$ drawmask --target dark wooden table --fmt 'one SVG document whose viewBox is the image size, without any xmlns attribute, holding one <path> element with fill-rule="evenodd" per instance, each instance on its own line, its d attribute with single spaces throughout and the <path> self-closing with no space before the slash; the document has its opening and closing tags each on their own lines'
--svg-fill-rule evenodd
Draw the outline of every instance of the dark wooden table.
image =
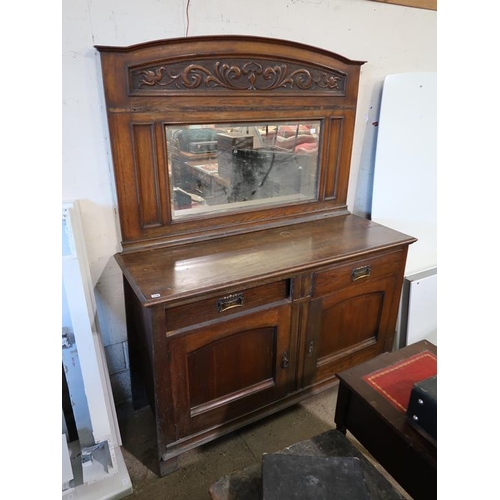
<svg viewBox="0 0 500 500">
<path fill-rule="evenodd" d="M 416 500 L 422 499 L 429 500 L 437 497 L 437 446 L 425 438 L 406 421 L 406 413 L 392 404 L 387 399 L 368 384 L 363 378 L 377 370 L 390 366 L 427 350 L 437 355 L 437 347 L 428 341 L 422 341 L 390 353 L 384 353 L 369 361 L 337 374 L 340 383 L 335 416 L 336 428 L 345 434 L 348 429 L 405 490 Z"/>
</svg>

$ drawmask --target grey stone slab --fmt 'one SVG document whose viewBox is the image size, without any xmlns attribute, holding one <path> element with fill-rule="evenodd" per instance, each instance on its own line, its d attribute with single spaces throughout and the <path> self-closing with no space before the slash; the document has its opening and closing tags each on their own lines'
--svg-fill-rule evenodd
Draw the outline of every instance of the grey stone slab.
<svg viewBox="0 0 500 500">
<path fill-rule="evenodd" d="M 360 460 L 356 457 L 339 457 L 313 456 L 277 453 L 262 455 L 262 480 L 263 500 L 302 500 L 306 499 L 323 500 L 370 500 L 367 492 Z"/>
<path fill-rule="evenodd" d="M 372 500 L 403 500 L 404 498 L 393 486 L 343 434 L 336 430 L 332 429 L 314 437 L 297 443 L 283 449 L 278 453 L 322 457 L 355 457 L 360 460 L 367 491 Z M 262 471 L 261 462 L 231 474 L 222 477 L 210 487 L 209 491 L 213 500 L 262 500 Z"/>
</svg>

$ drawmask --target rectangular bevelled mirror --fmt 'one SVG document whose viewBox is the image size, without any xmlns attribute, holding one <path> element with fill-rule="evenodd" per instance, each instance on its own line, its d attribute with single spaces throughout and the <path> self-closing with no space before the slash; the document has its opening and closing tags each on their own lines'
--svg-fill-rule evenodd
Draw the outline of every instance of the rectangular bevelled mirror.
<svg viewBox="0 0 500 500">
<path fill-rule="evenodd" d="M 167 125 L 165 129 L 167 145 L 172 220 L 186 220 L 212 214 L 230 213 L 247 209 L 261 208 L 313 201 L 318 199 L 318 153 L 321 135 L 320 120 L 295 121 L 224 124 L 181 125 Z"/>
</svg>

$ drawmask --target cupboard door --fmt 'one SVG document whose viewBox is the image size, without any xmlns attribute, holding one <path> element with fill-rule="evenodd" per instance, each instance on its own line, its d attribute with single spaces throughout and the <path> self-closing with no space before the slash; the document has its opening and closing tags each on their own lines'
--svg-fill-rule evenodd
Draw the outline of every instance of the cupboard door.
<svg viewBox="0 0 500 500">
<path fill-rule="evenodd" d="M 290 346 L 290 318 L 291 308 L 288 304 L 270 309 L 246 314 L 202 327 L 183 335 L 170 337 L 168 341 L 173 401 L 175 410 L 178 439 L 200 431 L 216 427 L 286 396 L 291 389 L 292 373 Z"/>
<path fill-rule="evenodd" d="M 396 318 L 394 303 L 399 277 L 393 275 L 387 277 L 350 286 L 334 293 L 313 299 L 310 305 L 308 327 L 306 338 L 303 385 L 305 386 L 325 381 L 334 377 L 336 373 L 369 359 L 390 348 L 394 334 Z"/>
</svg>

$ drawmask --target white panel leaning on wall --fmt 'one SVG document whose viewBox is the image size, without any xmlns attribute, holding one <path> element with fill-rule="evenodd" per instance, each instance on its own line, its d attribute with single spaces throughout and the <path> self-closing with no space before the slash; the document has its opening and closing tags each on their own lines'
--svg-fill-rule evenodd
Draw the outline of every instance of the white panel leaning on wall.
<svg viewBox="0 0 500 500">
<path fill-rule="evenodd" d="M 63 410 L 63 456 L 62 497 L 95 500 L 110 498 L 122 498 L 132 493 L 132 486 L 120 447 L 121 441 L 103 348 L 95 319 L 96 309 L 80 218 L 78 202 L 63 203 L 62 210 L 63 331 L 62 356 L 65 378 L 71 400 L 72 414 L 78 437 L 71 442 Z"/>
<path fill-rule="evenodd" d="M 409 247 L 398 327 L 395 342 L 396 349 L 425 338 L 433 343 L 437 344 L 437 72 L 414 72 L 386 76 L 384 83 L 380 111 L 374 173 L 373 198 L 371 216 L 372 220 L 416 237 L 418 241 Z"/>
</svg>

